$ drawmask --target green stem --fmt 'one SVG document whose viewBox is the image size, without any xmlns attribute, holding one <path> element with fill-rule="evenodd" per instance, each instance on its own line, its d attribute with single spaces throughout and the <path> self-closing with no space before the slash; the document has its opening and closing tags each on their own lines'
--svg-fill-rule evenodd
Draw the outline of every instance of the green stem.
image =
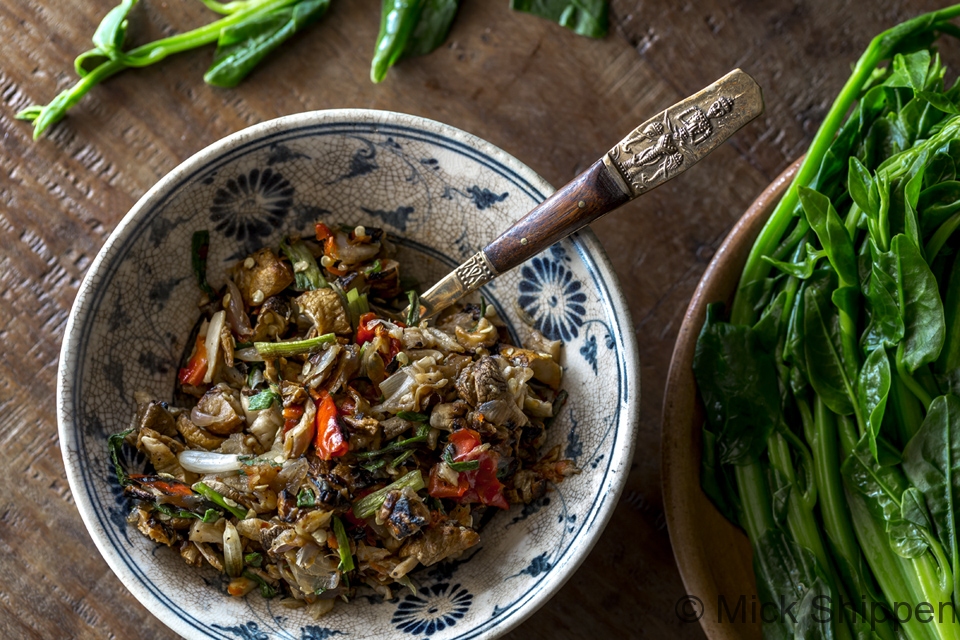
<svg viewBox="0 0 960 640">
<path fill-rule="evenodd" d="M 814 402 L 813 416 L 806 401 L 797 399 L 797 405 L 804 423 L 812 422 L 814 437 L 811 443 L 821 516 L 830 546 L 840 560 L 837 564 L 848 593 L 852 594 L 855 602 L 865 602 L 869 608 L 876 600 L 867 587 L 872 577 L 861 574 L 862 554 L 856 540 L 849 509 L 844 495 L 838 450 L 837 416 L 816 396 Z M 885 620 L 873 630 L 884 640 L 894 640 L 895 632 L 891 624 Z"/>
<path fill-rule="evenodd" d="M 266 13 L 295 3 L 300 0 L 251 0 L 249 5 L 203 27 L 152 42 L 122 53 L 115 59 L 106 60 L 77 81 L 74 86 L 61 92 L 53 101 L 41 108 L 34 106 L 17 113 L 18 118 L 30 120 L 34 123 L 34 139 L 38 138 L 47 128 L 62 119 L 68 110 L 96 85 L 122 70 L 131 67 L 141 67 L 157 63 L 169 55 L 217 42 L 222 30 L 241 22 L 260 12 Z"/>
<path fill-rule="evenodd" d="M 775 527 L 771 507 L 769 491 L 763 469 L 759 461 L 744 465 L 735 465 L 734 470 L 742 505 L 742 524 L 751 541 L 756 541 L 770 529 Z"/>
<path fill-rule="evenodd" d="M 897 353 L 895 359 L 895 365 L 898 377 L 903 383 L 923 405 L 924 411 L 928 410 L 933 398 L 927 391 L 907 370 L 902 358 L 903 350 L 903 343 L 901 342 L 898 347 Z"/>
</svg>

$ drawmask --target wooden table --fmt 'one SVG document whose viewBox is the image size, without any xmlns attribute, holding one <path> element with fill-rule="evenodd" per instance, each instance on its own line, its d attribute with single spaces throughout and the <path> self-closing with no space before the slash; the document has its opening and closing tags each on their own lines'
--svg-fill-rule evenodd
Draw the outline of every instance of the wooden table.
<svg viewBox="0 0 960 640">
<path fill-rule="evenodd" d="M 0 638 L 168 638 L 174 635 L 127 592 L 99 556 L 74 507 L 59 452 L 55 408 L 55 381 L 61 337 L 78 284 L 106 237 L 134 202 L 164 174 L 197 150 L 241 128 L 274 117 L 312 109 L 362 107 L 407 112 L 443 121 L 492 141 L 560 186 L 647 117 L 738 66 L 753 75 L 763 87 L 768 111 L 697 168 L 593 226 L 618 272 L 631 308 L 642 360 L 642 414 L 634 464 L 622 500 L 595 550 L 561 592 L 508 638 L 701 638 L 699 625 L 679 623 L 673 605 L 685 591 L 675 565 L 661 509 L 659 438 L 663 385 L 675 335 L 695 284 L 729 227 L 762 188 L 805 148 L 854 61 L 874 33 L 938 4 L 927 1 L 841 2 L 837 0 L 612 0 L 610 36 L 601 42 L 579 37 L 547 21 L 507 11 L 507 0 L 465 0 L 447 44 L 428 57 L 402 62 L 379 87 L 368 81 L 369 61 L 378 26 L 379 1 L 335 0 L 327 18 L 274 55 L 237 90 L 215 89 L 200 81 L 213 51 L 187 53 L 145 70 L 120 75 L 92 91 L 48 136 L 34 143 L 29 125 L 12 119 L 17 109 L 47 100 L 74 81 L 72 58 L 89 46 L 89 38 L 113 0 L 1 0 L 0 11 L 0 346 Z M 144 0 L 134 11 L 131 37 L 143 42 L 206 22 L 210 16 L 199 2 Z"/>
</svg>

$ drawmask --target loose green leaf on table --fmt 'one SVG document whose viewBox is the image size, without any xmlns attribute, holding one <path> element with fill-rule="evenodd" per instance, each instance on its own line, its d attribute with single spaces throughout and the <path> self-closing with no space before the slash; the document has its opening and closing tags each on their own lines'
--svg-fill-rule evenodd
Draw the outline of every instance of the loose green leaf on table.
<svg viewBox="0 0 960 640">
<path fill-rule="evenodd" d="M 371 80 L 376 83 L 381 82 L 386 76 L 388 69 L 403 57 L 425 55 L 440 46 L 446 38 L 459 5 L 459 0 L 383 0 L 381 11 L 381 23 L 371 66 Z"/>
<path fill-rule="evenodd" d="M 219 35 L 212 65 L 204 76 L 204 81 L 212 85 L 222 87 L 233 87 L 246 77 L 263 58 L 295 34 L 321 18 L 329 6 L 331 0 L 303 0 L 293 5 L 277 8 L 262 14 L 255 14 L 245 21 L 224 28 Z"/>
<path fill-rule="evenodd" d="M 607 35 L 608 25 L 608 0 L 511 0 L 510 9 L 530 13 L 553 21 L 572 30 L 577 34 L 594 38 L 603 38 Z"/>
</svg>

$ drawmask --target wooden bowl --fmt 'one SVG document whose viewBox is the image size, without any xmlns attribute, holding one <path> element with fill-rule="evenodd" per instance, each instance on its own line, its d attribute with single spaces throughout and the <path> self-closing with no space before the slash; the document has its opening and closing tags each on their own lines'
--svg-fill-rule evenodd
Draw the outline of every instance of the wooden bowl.
<svg viewBox="0 0 960 640">
<path fill-rule="evenodd" d="M 731 302 L 745 263 L 755 240 L 798 169 L 799 159 L 773 181 L 752 204 L 730 232 L 704 273 L 689 305 L 679 332 L 669 370 L 664 397 L 662 425 L 662 487 L 666 520 L 675 556 L 688 596 L 693 597 L 685 604 L 678 601 L 677 614 L 690 623 L 697 617 L 707 637 L 713 640 L 761 639 L 761 622 L 750 614 L 756 591 L 750 543 L 744 532 L 723 517 L 700 487 L 701 429 L 704 418 L 692 368 L 696 343 L 703 324 L 707 305 L 714 302 Z M 746 621 L 731 621 L 727 611 L 734 612 L 740 597 L 745 596 Z M 727 608 L 721 621 L 718 614 L 722 597 Z"/>
</svg>

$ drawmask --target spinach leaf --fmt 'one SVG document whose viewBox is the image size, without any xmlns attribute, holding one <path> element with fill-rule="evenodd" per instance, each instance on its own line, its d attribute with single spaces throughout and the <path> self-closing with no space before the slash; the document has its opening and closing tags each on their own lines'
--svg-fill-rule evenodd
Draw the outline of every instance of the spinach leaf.
<svg viewBox="0 0 960 640">
<path fill-rule="evenodd" d="M 875 458 L 878 457 L 877 445 L 876 440 L 880 432 L 891 384 L 891 375 L 888 357 L 883 348 L 878 348 L 869 354 L 860 371 L 857 384 L 857 393 L 864 421 L 868 429 L 867 433 L 870 449 Z"/>
<path fill-rule="evenodd" d="M 837 414 L 846 415 L 854 413 L 855 383 L 848 375 L 848 368 L 844 362 L 842 350 L 838 315 L 834 306 L 829 302 L 834 282 L 828 273 L 809 283 L 803 292 L 803 346 L 808 378 L 811 385 L 827 406 Z"/>
<path fill-rule="evenodd" d="M 960 505 L 960 397 L 945 394 L 934 399 L 920 428 L 904 449 L 903 460 L 903 469 L 910 481 L 922 494 L 936 527 L 937 535 L 951 561 L 954 578 L 954 593 L 960 593 L 960 553 L 958 553 L 957 518 Z"/>
<path fill-rule="evenodd" d="M 419 19 L 404 48 L 402 57 L 409 57 L 425 55 L 440 47 L 446 39 L 459 6 L 459 0 L 426 0 Z"/>
<path fill-rule="evenodd" d="M 960 210 L 960 181 L 951 179 L 928 186 L 919 195 L 917 207 L 919 214 L 919 221 L 922 234 L 926 237 L 953 215 Z"/>
<path fill-rule="evenodd" d="M 936 279 L 922 256 L 918 247 L 904 235 L 898 235 L 892 239 L 892 250 L 897 262 L 898 305 L 904 321 L 904 331 L 902 360 L 910 372 L 916 371 L 920 366 L 934 361 L 939 356 L 945 337 L 945 326 L 944 313 Z"/>
<path fill-rule="evenodd" d="M 722 515 L 732 522 L 738 523 L 740 506 L 734 482 L 727 474 L 728 468 L 718 463 L 717 440 L 716 435 L 710 430 L 709 425 L 705 423 L 702 429 L 702 451 L 700 477 L 701 487 L 707 496 Z"/>
<path fill-rule="evenodd" d="M 841 469 L 844 478 L 849 487 L 862 495 L 871 514 L 880 521 L 885 523 L 891 546 L 902 558 L 917 558 L 927 551 L 929 540 L 923 529 L 903 518 L 902 496 L 911 487 L 896 465 L 883 465 L 872 452 L 868 434 L 857 443 L 854 450 L 843 463 Z M 888 445 L 879 440 L 876 447 L 890 449 Z M 880 460 L 885 457 L 881 453 Z M 908 506 L 908 514 L 912 512 Z"/>
<path fill-rule="evenodd" d="M 879 217 L 879 191 L 871 173 L 860 161 L 856 156 L 850 156 L 849 160 L 848 181 L 848 191 L 852 199 L 864 214 L 873 221 Z"/>
<path fill-rule="evenodd" d="M 248 19 L 222 29 L 219 36 L 213 62 L 204 76 L 205 83 L 220 87 L 233 87 L 246 77 L 261 60 L 297 32 L 313 23 L 323 16 L 330 4 L 330 0 L 301 0 L 295 4 L 279 8 L 263 14 L 253 14 Z"/>
<path fill-rule="evenodd" d="M 949 151 L 949 144 L 947 149 L 942 149 L 936 152 L 931 158 L 928 163 L 925 171 L 923 188 L 920 199 L 921 203 L 924 201 L 924 194 L 932 187 L 944 182 L 954 181 L 956 177 L 956 163 Z"/>
<path fill-rule="evenodd" d="M 510 5 L 511 9 L 530 13 L 556 22 L 580 35 L 596 38 L 603 38 L 607 35 L 608 23 L 608 0 L 511 0 Z"/>
<path fill-rule="evenodd" d="M 808 242 L 805 247 L 805 257 L 798 262 L 780 261 L 764 255 L 763 259 L 772 266 L 784 273 L 802 280 L 809 279 L 813 274 L 820 259 L 827 255 L 825 251 L 818 250 Z"/>
<path fill-rule="evenodd" d="M 954 257 L 952 263 L 949 276 L 946 281 L 946 293 L 944 302 L 945 336 L 944 344 L 935 366 L 935 370 L 939 375 L 960 373 L 960 259 Z"/>
<path fill-rule="evenodd" d="M 816 603 L 837 602 L 835 591 L 830 587 L 824 571 L 811 551 L 797 544 L 789 535 L 779 528 L 770 528 L 754 544 L 754 571 L 757 581 L 758 597 L 764 607 L 783 607 L 771 618 L 763 617 L 763 638 L 814 638 L 812 626 L 816 621 L 830 620 L 822 630 L 826 638 L 833 638 L 833 625 L 842 619 L 838 616 L 827 616 L 825 611 L 810 611 L 813 597 L 824 595 L 831 596 L 828 600 L 822 598 Z M 787 611 L 784 602 L 798 604 Z M 814 618 L 817 620 L 801 620 L 801 615 Z"/>
<path fill-rule="evenodd" d="M 799 190 L 799 198 L 807 219 L 818 238 L 831 264 L 837 273 L 843 286 L 853 285 L 858 282 L 856 256 L 852 240 L 844 225 L 829 199 L 824 195 L 812 189 L 801 186 Z"/>
<path fill-rule="evenodd" d="M 780 397 L 773 355 L 762 347 L 757 333 L 748 327 L 729 324 L 719 320 L 721 306 L 711 305 L 695 351 L 693 368 L 711 429 L 717 436 L 719 460 L 722 464 L 743 464 L 755 459 L 765 447 L 767 438 L 780 419 Z"/>
<path fill-rule="evenodd" d="M 865 350 L 870 351 L 879 346 L 893 347 L 903 339 L 905 329 L 901 310 L 899 304 L 899 295 L 898 284 L 899 278 L 897 258 L 893 252 L 881 252 L 871 238 L 868 242 L 872 259 L 868 291 L 866 296 L 871 315 L 871 319 L 863 340 Z"/>
</svg>

